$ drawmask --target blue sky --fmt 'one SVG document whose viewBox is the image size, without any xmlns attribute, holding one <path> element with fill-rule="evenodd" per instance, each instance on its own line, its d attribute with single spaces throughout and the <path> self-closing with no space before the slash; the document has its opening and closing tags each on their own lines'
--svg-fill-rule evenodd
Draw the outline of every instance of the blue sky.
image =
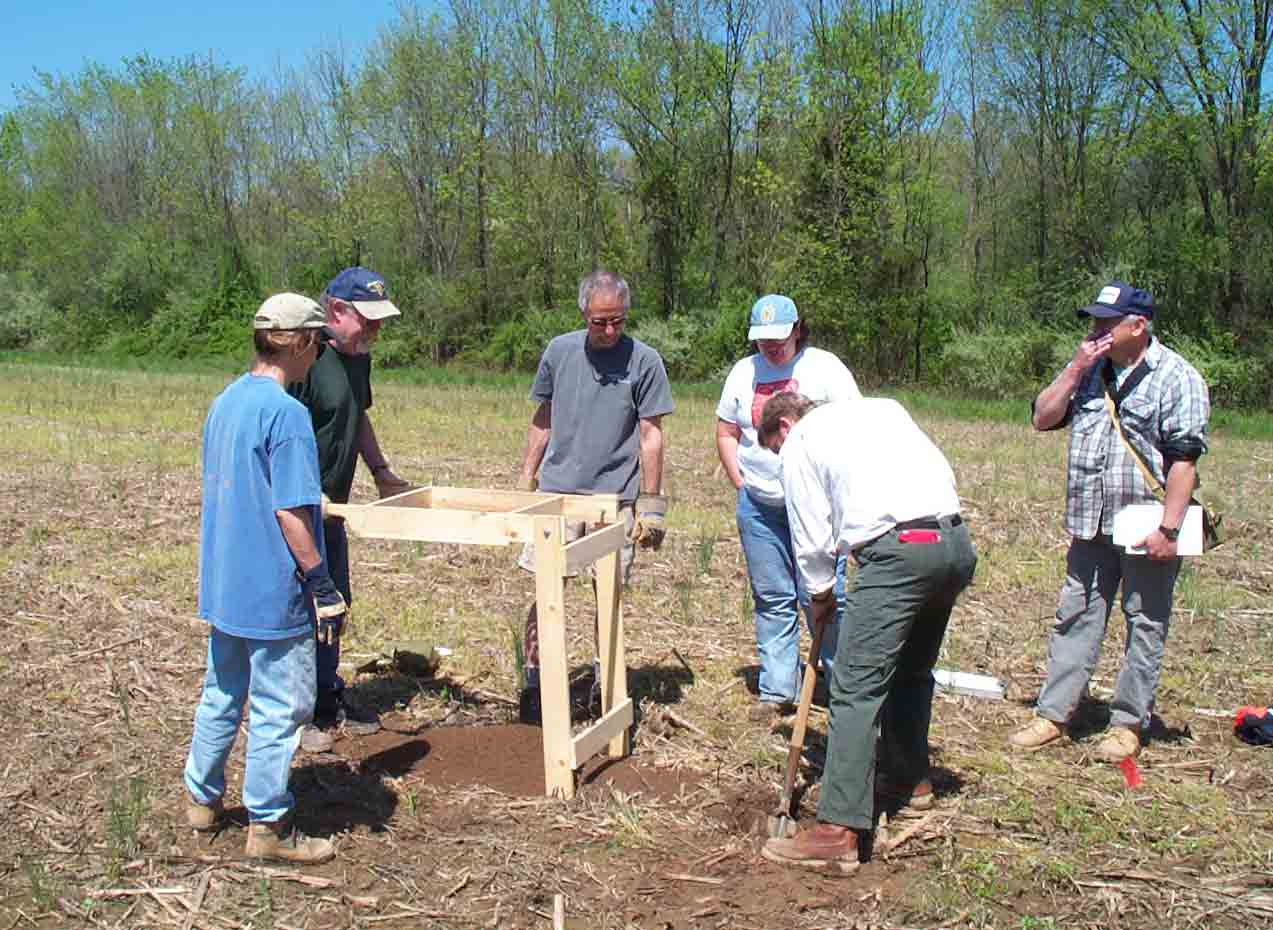
<svg viewBox="0 0 1273 930">
<path fill-rule="evenodd" d="M 124 59 L 143 52 L 164 59 L 212 53 L 218 63 L 246 68 L 251 77 L 272 74 L 279 63 L 296 68 L 304 63 L 306 54 L 321 47 L 341 44 L 357 58 L 374 41 L 381 26 L 396 20 L 395 0 L 178 0 L 0 0 L 0 112 L 16 105 L 15 85 L 35 86 L 34 69 L 65 75 L 77 74 L 88 60 L 115 68 Z"/>
</svg>

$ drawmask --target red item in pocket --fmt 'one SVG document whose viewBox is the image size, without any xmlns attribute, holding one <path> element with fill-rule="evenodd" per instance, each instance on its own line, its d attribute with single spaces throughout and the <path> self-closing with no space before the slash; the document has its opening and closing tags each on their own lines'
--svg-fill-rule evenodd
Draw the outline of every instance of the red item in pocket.
<svg viewBox="0 0 1273 930">
<path fill-rule="evenodd" d="M 938 531 L 926 529 L 909 529 L 898 532 L 898 540 L 903 543 L 922 544 L 932 544 L 941 542 L 941 535 Z"/>
</svg>

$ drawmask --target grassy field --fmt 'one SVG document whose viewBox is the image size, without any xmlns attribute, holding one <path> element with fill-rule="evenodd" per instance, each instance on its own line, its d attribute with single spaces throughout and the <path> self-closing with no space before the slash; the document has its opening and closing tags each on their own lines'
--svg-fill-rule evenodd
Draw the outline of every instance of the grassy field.
<svg viewBox="0 0 1273 930">
<path fill-rule="evenodd" d="M 1273 441 L 1261 416 L 1226 418 L 1203 465 L 1206 499 L 1225 515 L 1226 546 L 1187 565 L 1180 582 L 1152 741 L 1140 759 L 1144 785 L 1129 791 L 1117 769 L 1092 760 L 1123 640 L 1118 612 L 1073 742 L 1022 758 L 1006 751 L 1004 737 L 1027 718 L 1039 686 L 1066 541 L 1061 528 L 1065 436 L 1033 434 L 1007 402 L 978 411 L 972 402 L 906 394 L 906 400 L 954 465 L 980 559 L 976 582 L 960 601 L 940 665 L 996 675 L 1008 685 L 1006 702 L 939 696 L 933 730 L 938 807 L 922 820 L 892 824 L 909 838 L 844 881 L 786 872 L 760 859 L 749 816 L 775 804 L 787 737 L 747 721 L 755 664 L 746 576 L 733 520 L 733 493 L 716 469 L 711 389 L 684 389 L 668 426 L 669 539 L 659 554 L 642 553 L 625 604 L 632 688 L 643 708 L 627 780 L 591 780 L 570 803 L 494 785 L 487 772 L 510 765 L 498 741 L 526 739 L 513 721 L 517 671 L 513 645 L 533 589 L 508 550 L 355 540 L 355 617 L 344 652 L 360 698 L 380 706 L 397 742 L 374 754 L 346 739 L 331 758 L 298 758 L 293 785 L 312 825 L 341 833 L 338 860 L 303 874 L 243 861 L 241 823 L 207 840 L 183 828 L 180 774 L 202 677 L 206 632 L 195 619 L 198 520 L 198 436 L 208 403 L 231 377 L 223 372 L 118 371 L 0 362 L 0 471 L 9 490 L 0 509 L 0 694 L 12 725 L 0 766 L 0 927 L 550 927 L 554 895 L 564 895 L 568 927 L 1252 927 L 1273 925 L 1273 813 L 1267 752 L 1237 744 L 1229 726 L 1233 707 L 1273 699 L 1273 580 L 1262 550 L 1273 496 Z M 398 474 L 422 484 L 512 488 L 529 413 L 525 382 L 400 375 L 377 381 L 374 423 Z M 383 661 L 402 641 L 424 641 L 454 650 L 434 676 L 414 677 Z M 497 742 L 463 761 L 459 781 L 427 767 L 461 728 Z M 587 586 L 577 582 L 570 591 L 572 664 L 585 669 L 592 655 Z M 812 811 L 826 717 L 816 713 L 806 761 L 803 809 Z M 371 500 L 374 488 L 360 471 L 354 500 Z M 238 790 L 243 741 L 232 760 L 231 794 Z"/>
</svg>

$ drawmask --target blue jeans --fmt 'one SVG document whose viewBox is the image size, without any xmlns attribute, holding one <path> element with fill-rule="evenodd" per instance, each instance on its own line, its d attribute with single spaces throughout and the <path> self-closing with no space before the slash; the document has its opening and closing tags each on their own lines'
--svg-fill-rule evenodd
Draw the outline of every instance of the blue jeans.
<svg viewBox="0 0 1273 930">
<path fill-rule="evenodd" d="M 736 516 L 750 580 L 755 609 L 754 617 L 758 652 L 760 659 L 759 694 L 762 701 L 780 703 L 798 700 L 800 677 L 800 636 L 798 616 L 800 606 L 808 607 L 808 594 L 798 588 L 796 564 L 785 506 L 777 507 L 756 501 L 746 490 L 738 491 Z M 836 621 L 826 627 L 821 648 L 822 668 L 829 669 L 834 660 L 844 599 L 845 558 L 841 555 L 837 560 L 834 592 L 837 603 Z"/>
<path fill-rule="evenodd" d="M 242 799 L 252 822 L 278 821 L 294 807 L 294 798 L 288 787 L 292 759 L 299 745 L 301 728 L 311 719 L 314 705 L 315 636 L 311 633 L 282 640 L 247 639 L 226 634 L 213 627 L 209 636 L 208 665 L 201 701 L 195 713 L 194 730 L 184 774 L 186 786 L 196 803 L 208 804 L 222 797 L 225 791 L 225 765 L 236 738 L 246 702 L 249 710 L 248 740 Z"/>
</svg>

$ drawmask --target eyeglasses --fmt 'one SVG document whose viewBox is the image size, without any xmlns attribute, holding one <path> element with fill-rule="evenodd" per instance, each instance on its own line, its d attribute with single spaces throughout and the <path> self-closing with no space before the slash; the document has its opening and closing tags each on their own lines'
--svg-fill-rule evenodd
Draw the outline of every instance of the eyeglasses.
<svg viewBox="0 0 1273 930">
<path fill-rule="evenodd" d="M 586 321 L 589 326 L 600 330 L 604 330 L 610 328 L 617 330 L 623 327 L 626 322 L 626 316 L 612 318 L 589 318 Z"/>
</svg>

